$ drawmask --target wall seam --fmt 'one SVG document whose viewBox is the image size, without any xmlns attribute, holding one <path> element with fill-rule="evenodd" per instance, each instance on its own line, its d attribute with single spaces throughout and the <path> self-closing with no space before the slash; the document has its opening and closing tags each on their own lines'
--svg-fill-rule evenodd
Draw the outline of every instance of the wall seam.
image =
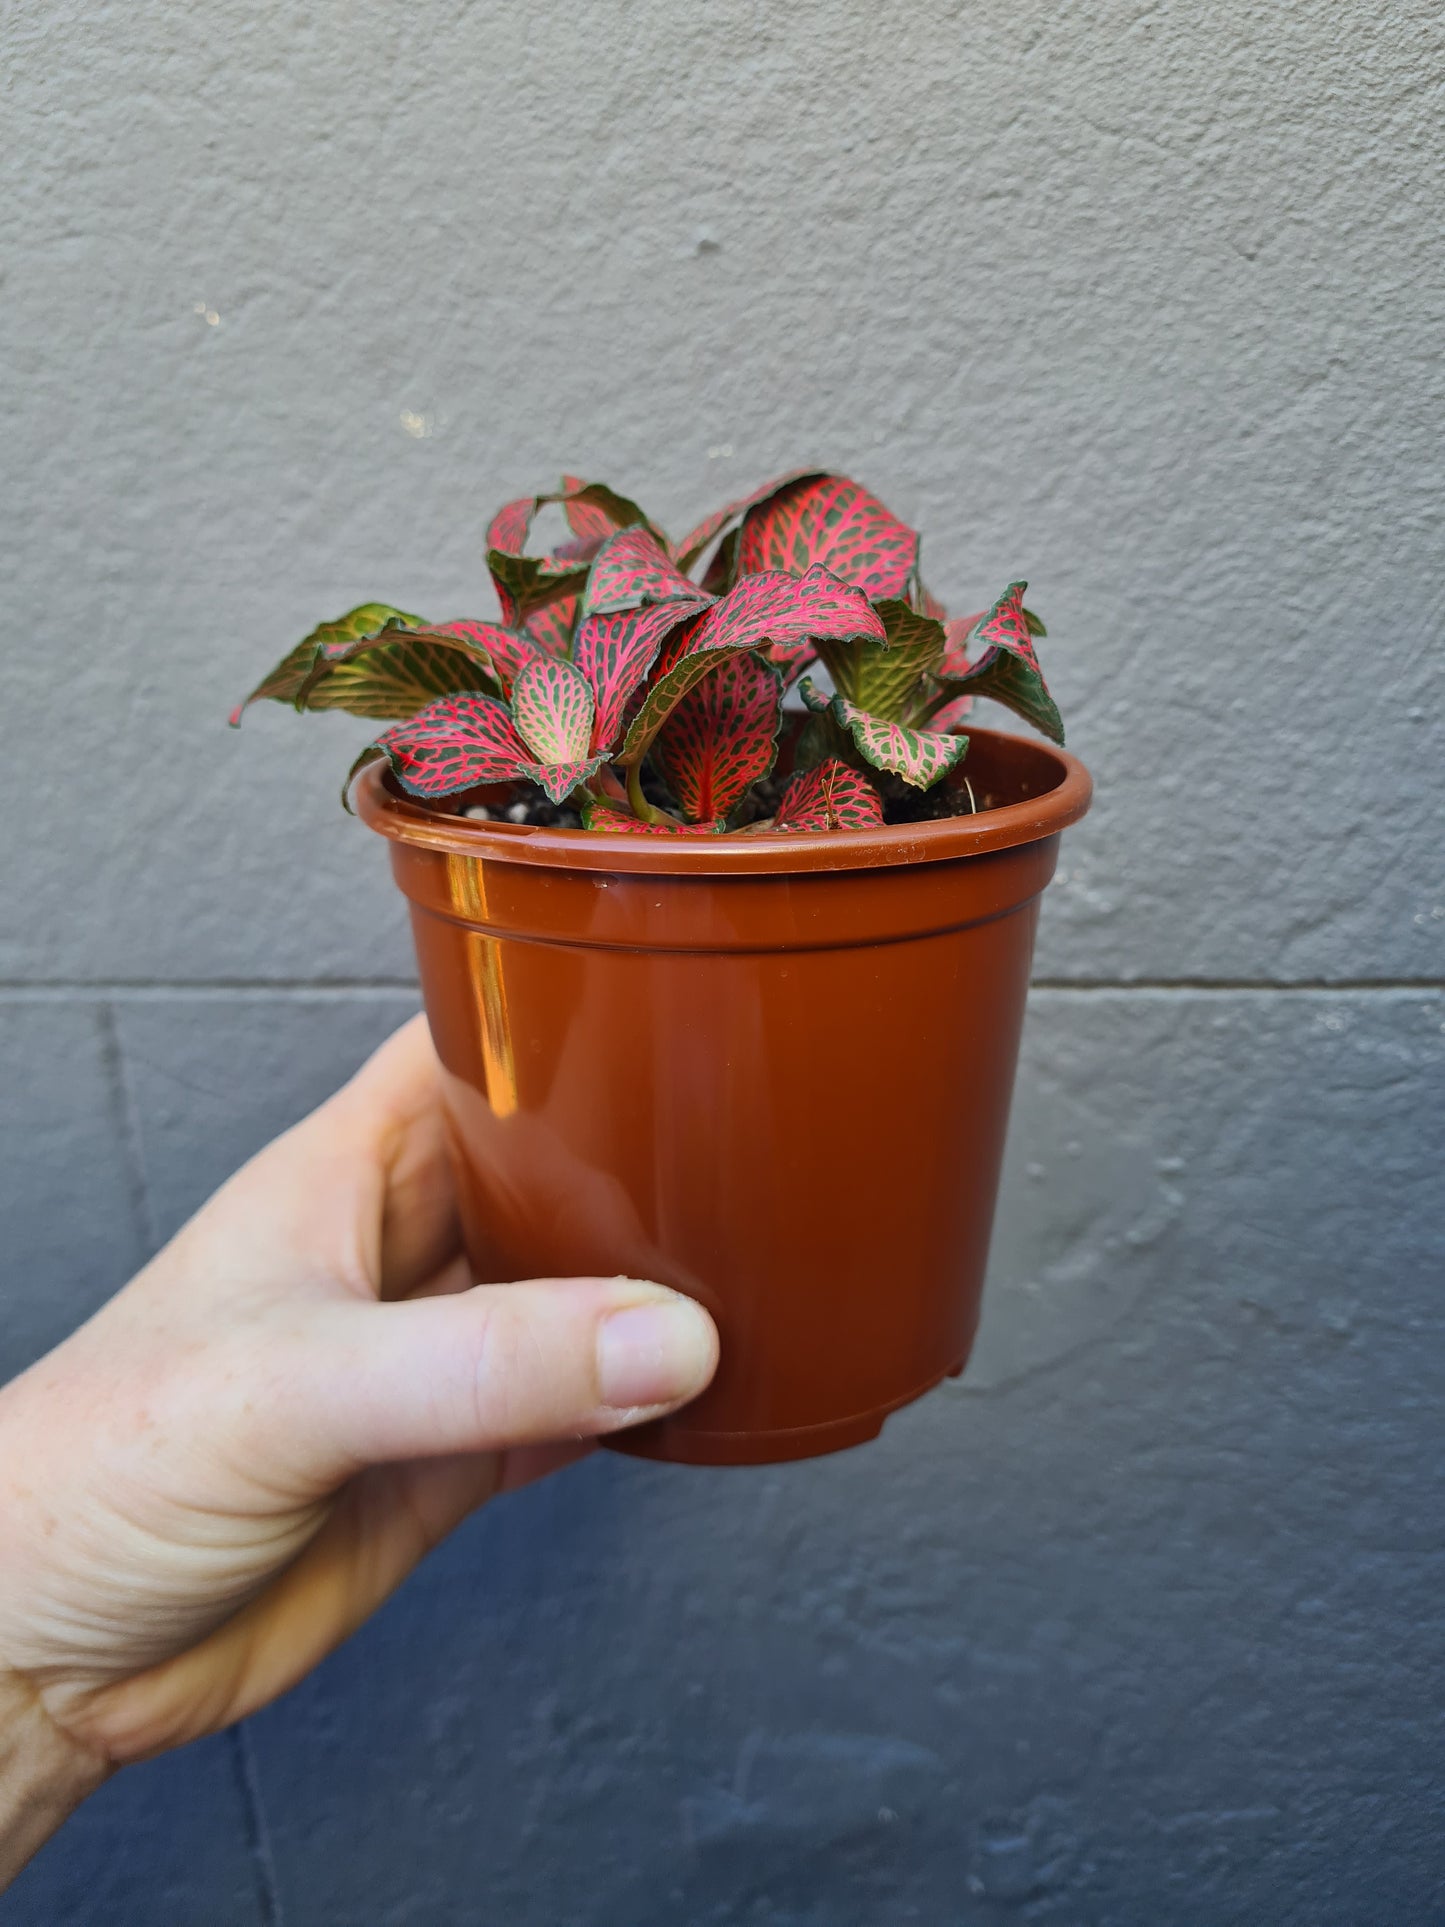
<svg viewBox="0 0 1445 1927">
<path fill-rule="evenodd" d="M 231 999 L 322 1001 L 336 1000 L 389 1001 L 420 995 L 416 982 L 400 979 L 356 981 L 260 980 L 170 981 L 156 980 L 0 982 L 0 1003 L 52 1002 L 118 1004 L 175 1000 L 204 1002 Z M 1039 977 L 1032 980 L 1033 990 L 1083 995 L 1103 993 L 1313 995 L 1427 994 L 1445 992 L 1445 978 L 1380 978 L 1283 980 L 1205 977 L 1132 979 Z"/>
<path fill-rule="evenodd" d="M 233 1769 L 241 1802 L 247 1850 L 254 1870 L 258 1911 L 261 1927 L 284 1927 L 284 1915 L 261 1791 L 259 1772 L 247 1724 L 242 1720 L 227 1730 L 225 1736 L 231 1755 Z"/>
<path fill-rule="evenodd" d="M 158 1247 L 139 1118 L 113 1003 L 109 999 L 101 1003 L 96 1014 L 100 1053 L 115 1133 L 121 1150 L 121 1161 L 137 1247 L 143 1260 L 148 1259 Z"/>
</svg>

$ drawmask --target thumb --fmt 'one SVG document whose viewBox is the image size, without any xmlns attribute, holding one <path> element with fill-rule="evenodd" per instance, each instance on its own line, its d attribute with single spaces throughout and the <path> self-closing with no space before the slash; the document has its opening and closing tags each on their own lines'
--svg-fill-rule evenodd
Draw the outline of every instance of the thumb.
<svg viewBox="0 0 1445 1927">
<path fill-rule="evenodd" d="M 141 1673 L 103 1685 L 70 1714 L 112 1760 L 135 1759 L 233 1722 L 286 1690 L 373 1611 L 436 1540 L 494 1489 L 498 1467 L 475 1458 L 510 1447 L 594 1435 L 670 1411 L 702 1389 L 716 1368 L 717 1340 L 712 1321 L 697 1303 L 657 1285 L 618 1278 L 531 1281 L 403 1302 L 328 1303 L 311 1311 L 287 1339 L 267 1346 L 264 1398 L 257 1398 L 258 1374 L 248 1373 L 237 1447 L 293 1493 L 311 1486 L 317 1499 L 350 1482 L 315 1534 L 256 1594 L 198 1643 Z M 399 1461 L 450 1460 L 422 1468 Z"/>
<path fill-rule="evenodd" d="M 292 1436 L 299 1432 L 308 1471 L 336 1480 L 366 1465 L 593 1436 L 669 1412 L 704 1389 L 716 1367 L 719 1346 L 712 1320 L 697 1302 L 655 1284 L 620 1278 L 549 1280 L 480 1286 L 465 1292 L 400 1302 L 325 1304 L 308 1317 L 287 1373 Z"/>
</svg>

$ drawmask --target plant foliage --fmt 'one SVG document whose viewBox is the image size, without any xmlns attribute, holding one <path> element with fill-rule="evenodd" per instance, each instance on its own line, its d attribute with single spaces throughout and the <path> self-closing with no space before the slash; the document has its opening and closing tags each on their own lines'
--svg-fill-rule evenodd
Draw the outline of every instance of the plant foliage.
<svg viewBox="0 0 1445 1927">
<path fill-rule="evenodd" d="M 795 471 L 715 512 L 677 543 L 635 503 L 605 485 L 566 475 L 557 490 L 506 503 L 486 529 L 486 559 L 502 617 L 431 623 L 386 604 L 365 604 L 312 630 L 232 713 L 263 697 L 302 709 L 337 709 L 391 723 L 363 751 L 353 769 L 385 757 L 401 788 L 436 803 L 488 785 L 535 784 L 554 803 L 573 802 L 588 830 L 652 834 L 805 833 L 881 825 L 890 782 L 925 791 L 950 780 L 968 752 L 963 726 L 977 697 L 992 698 L 1061 744 L 1064 726 L 1040 670 L 1036 642 L 1044 632 L 1017 580 L 985 611 L 954 620 L 921 583 L 918 535 L 854 480 L 820 471 Z M 537 513 L 560 505 L 569 536 L 550 553 L 533 553 L 528 542 Z M 796 684 L 803 711 L 790 724 L 785 695 Z"/>
</svg>

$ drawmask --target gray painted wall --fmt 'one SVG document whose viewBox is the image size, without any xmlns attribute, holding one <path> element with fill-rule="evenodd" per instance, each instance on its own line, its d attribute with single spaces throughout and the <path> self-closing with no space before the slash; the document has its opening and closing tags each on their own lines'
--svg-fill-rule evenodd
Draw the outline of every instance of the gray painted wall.
<svg viewBox="0 0 1445 1927">
<path fill-rule="evenodd" d="M 1441 834 L 1441 26 L 1424 0 L 862 4 L 746 0 L 313 6 L 128 3 L 17 9 L 5 24 L 0 263 L 7 805 L 0 929 L 2 1367 L 13 1370 L 75 1323 L 253 1147 L 332 1087 L 412 1005 L 406 932 L 378 847 L 334 805 L 356 724 L 267 713 L 228 736 L 226 707 L 304 627 L 371 594 L 442 617 L 486 611 L 479 533 L 487 509 L 570 466 L 643 494 L 672 525 L 800 458 L 855 471 L 922 528 L 932 586 L 962 607 L 1023 572 L 1051 625 L 1050 671 L 1100 791 L 1048 901 L 984 1338 L 973 1369 L 853 1456 L 753 1475 L 665 1470 L 605 1457 L 474 1522 L 315 1679 L 239 1733 L 121 1776 L 0 1902 L 3 1923 L 503 1923 L 507 1927 L 1061 1923 L 1419 1923 L 1445 1918 L 1439 1637 L 1445 1156 L 1445 838 Z"/>
</svg>

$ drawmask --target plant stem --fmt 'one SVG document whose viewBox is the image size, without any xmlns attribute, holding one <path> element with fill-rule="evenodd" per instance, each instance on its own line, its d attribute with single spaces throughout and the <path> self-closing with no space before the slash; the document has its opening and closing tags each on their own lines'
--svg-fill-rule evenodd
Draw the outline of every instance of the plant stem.
<svg viewBox="0 0 1445 1927">
<path fill-rule="evenodd" d="M 639 761 L 628 768 L 627 785 L 628 799 L 635 815 L 645 823 L 657 825 L 671 825 L 676 821 L 666 812 L 650 804 L 644 796 L 641 785 L 641 766 Z"/>
</svg>

